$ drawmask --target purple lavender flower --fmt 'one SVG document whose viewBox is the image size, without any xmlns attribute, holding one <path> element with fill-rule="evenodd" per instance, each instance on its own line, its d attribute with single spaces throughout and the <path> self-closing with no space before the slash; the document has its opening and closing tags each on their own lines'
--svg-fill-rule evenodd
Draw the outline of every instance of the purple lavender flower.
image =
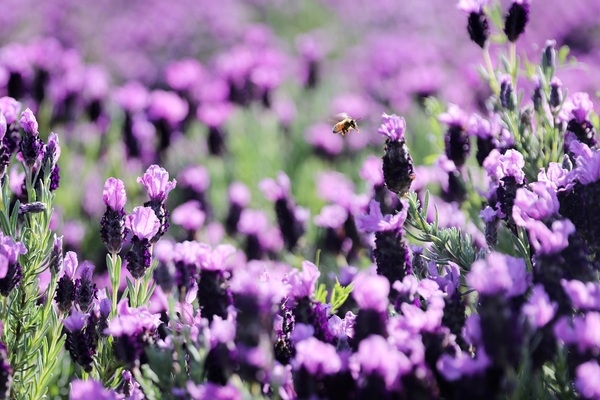
<svg viewBox="0 0 600 400">
<path fill-rule="evenodd" d="M 390 286 L 397 280 L 401 281 L 406 275 L 411 273 L 410 252 L 404 236 L 402 228 L 407 216 L 408 205 L 405 199 L 401 201 L 402 209 L 394 215 L 389 215 L 383 216 L 378 202 L 372 200 L 369 206 L 369 214 L 357 217 L 356 223 L 357 227 L 360 231 L 370 231 L 375 232 L 375 247 L 374 254 L 377 265 L 377 273 L 387 278 Z M 397 294 L 394 288 L 390 293 L 390 300 L 394 303 Z"/>
<path fill-rule="evenodd" d="M 189 233 L 193 238 L 194 233 L 202 228 L 206 219 L 206 214 L 202 209 L 201 203 L 196 200 L 191 200 L 182 204 L 174 209 L 171 216 L 173 223 L 180 226 L 189 232 Z"/>
<path fill-rule="evenodd" d="M 302 273 L 298 270 L 293 270 L 288 276 L 286 281 L 290 286 L 290 294 L 299 299 L 305 297 L 310 297 L 313 295 L 316 288 L 316 283 L 320 275 L 320 272 L 314 264 L 306 260 L 302 262 Z"/>
<path fill-rule="evenodd" d="M 554 318 L 557 310 L 557 302 L 551 302 L 549 297 L 542 285 L 538 284 L 532 289 L 532 294 L 527 303 L 523 305 L 522 310 L 523 314 L 527 317 L 531 325 L 536 328 L 541 328 L 543 327 Z"/>
<path fill-rule="evenodd" d="M 457 7 L 469 15 L 467 28 L 471 40 L 481 47 L 483 49 L 488 38 L 489 34 L 489 25 L 486 17 L 483 11 L 483 7 L 487 4 L 488 0 L 460 0 Z"/>
<path fill-rule="evenodd" d="M 159 138 L 158 151 L 161 152 L 167 149 L 170 145 L 173 133 L 177 130 L 188 114 L 189 108 L 188 104 L 176 94 L 172 92 L 161 90 L 155 90 L 150 94 L 147 112 L 149 120 L 154 123 L 159 134 Z"/>
<path fill-rule="evenodd" d="M 573 345 L 579 354 L 584 354 L 588 351 L 595 351 L 600 345 L 600 337 L 596 334 L 600 328 L 600 313 L 593 311 L 585 313 L 583 316 L 576 316 L 572 318 L 566 316 L 559 319 L 555 324 L 553 328 L 554 334 L 556 338 L 562 341 L 567 345 Z"/>
<path fill-rule="evenodd" d="M 0 278 L 0 294 L 6 297 L 21 282 L 22 274 L 22 268 L 18 260 L 19 255 L 28 253 L 22 242 L 16 242 L 9 236 L 5 236 L 0 231 L 0 264 L 2 264 L 6 272 L 2 278 Z"/>
<path fill-rule="evenodd" d="M 593 103 L 589 98 L 588 93 L 577 92 L 568 97 L 563 104 L 558 118 L 566 122 L 567 122 L 567 132 L 571 132 L 575 134 L 577 140 L 591 147 L 597 144 L 595 137 L 595 130 L 593 125 L 589 119 L 589 115 L 593 110 Z"/>
<path fill-rule="evenodd" d="M 82 311 L 87 312 L 97 298 L 97 291 L 96 284 L 92 281 L 93 277 L 94 266 L 90 263 L 86 261 L 78 268 L 78 273 L 80 277 L 76 280 L 75 285 L 77 289 L 75 295 L 75 301 L 79 306 Z"/>
<path fill-rule="evenodd" d="M 527 272 L 524 260 L 495 252 L 492 252 L 483 260 L 476 261 L 471 267 L 471 271 L 467 274 L 466 279 L 467 284 L 482 294 L 488 295 L 503 294 L 509 297 L 523 295 L 528 288 L 530 277 Z"/>
<path fill-rule="evenodd" d="M 20 149 L 21 154 L 26 165 L 30 168 L 32 168 L 38 160 L 38 158 L 43 149 L 43 141 L 39 138 L 38 125 L 37 121 L 31 110 L 28 107 L 21 115 L 20 123 L 24 133 L 21 140 Z"/>
<path fill-rule="evenodd" d="M 72 359 L 77 363 L 83 367 L 86 372 L 91 372 L 93 368 L 94 356 L 96 353 L 98 339 L 98 335 L 96 330 L 97 318 L 94 313 L 87 315 L 77 310 L 73 310 L 70 316 L 63 320 L 66 336 L 65 345 Z"/>
<path fill-rule="evenodd" d="M 165 169 L 157 165 L 151 165 L 147 170 L 142 177 L 138 177 L 137 182 L 143 184 L 148 193 L 150 200 L 143 205 L 146 207 L 151 207 L 159 221 L 160 227 L 158 231 L 150 240 L 151 245 L 155 243 L 168 231 L 168 212 L 165 206 L 165 202 L 170 191 L 175 188 L 177 181 L 175 180 L 169 181 L 169 174 Z"/>
<path fill-rule="evenodd" d="M 167 84 L 173 89 L 182 92 L 190 92 L 197 88 L 203 82 L 206 77 L 206 72 L 204 67 L 198 60 L 190 58 L 177 61 L 170 63 L 165 69 L 165 79 Z"/>
<path fill-rule="evenodd" d="M 406 355 L 396 350 L 384 337 L 377 335 L 372 335 L 360 342 L 357 353 L 353 356 L 360 367 L 361 375 L 365 376 L 366 380 L 365 385 L 361 392 L 369 398 L 379 392 L 378 387 L 380 379 L 387 390 L 392 392 L 399 389 L 399 378 L 412 370 L 412 364 Z"/>
<path fill-rule="evenodd" d="M 229 206 L 228 213 L 225 220 L 225 224 L 226 232 L 230 235 L 237 233 L 237 226 L 239 222 L 242 211 L 249 203 L 252 195 L 246 185 L 240 182 L 233 182 L 228 189 Z"/>
<path fill-rule="evenodd" d="M 595 361 L 589 361 L 579 365 L 576 369 L 575 375 L 575 387 L 579 394 L 585 399 L 595 399 L 600 398 L 600 387 L 598 383 L 600 378 L 600 365 Z"/>
<path fill-rule="evenodd" d="M 198 281 L 198 294 L 197 292 L 198 303 L 202 313 L 203 318 L 207 318 L 210 322 L 216 316 L 223 318 L 227 318 L 227 309 L 232 303 L 231 290 L 226 286 L 227 272 L 230 268 L 226 262 L 236 251 L 234 247 L 230 245 L 220 245 L 212 249 L 208 246 L 199 247 L 196 257 L 196 261 L 200 269 Z"/>
<path fill-rule="evenodd" d="M 532 245 L 536 252 L 547 255 L 557 254 L 568 246 L 569 242 L 569 236 L 575 232 L 575 227 L 571 221 L 567 219 L 554 221 L 549 227 L 540 221 L 531 221 L 528 225 L 529 238 Z"/>
<path fill-rule="evenodd" d="M 136 207 L 125 219 L 125 227 L 132 232 L 132 246 L 126 256 L 127 267 L 133 277 L 137 279 L 143 276 L 147 268 L 149 268 L 151 263 L 151 255 L 150 250 L 151 244 L 150 240 L 158 233 L 161 226 L 160 222 L 155 213 L 150 207 Z"/>
<path fill-rule="evenodd" d="M 209 152 L 212 155 L 220 156 L 226 151 L 226 136 L 225 123 L 231 115 L 234 109 L 232 104 L 226 101 L 220 101 L 222 102 L 203 103 L 199 106 L 196 112 L 196 118 L 208 126 L 208 135 L 207 140 Z"/>
<path fill-rule="evenodd" d="M 238 388 L 229 384 L 223 385 L 212 383 L 210 381 L 206 383 L 197 385 L 191 381 L 187 381 L 186 388 L 187 392 L 192 400 L 243 400 L 242 394 Z"/>
<path fill-rule="evenodd" d="M 555 190 L 550 186 L 543 182 L 535 182 L 529 185 L 530 190 L 521 187 L 517 190 L 512 211 L 513 218 L 517 225 L 526 227 L 531 220 L 543 221 L 557 214 L 560 206 Z"/>
<path fill-rule="evenodd" d="M 571 302 L 572 306 L 580 310 L 593 310 L 600 311 L 600 284 L 596 282 L 588 282 L 586 283 L 579 280 L 566 280 L 561 280 L 561 285 Z"/>
<path fill-rule="evenodd" d="M 361 272 L 355 277 L 353 282 L 354 288 L 352 295 L 359 307 L 359 310 L 355 320 L 353 347 L 356 348 L 361 341 L 372 335 L 376 335 L 387 336 L 386 322 L 387 310 L 389 303 L 388 297 L 390 293 L 390 285 L 389 280 L 383 277 L 370 275 L 366 272 Z"/>
<path fill-rule="evenodd" d="M 103 200 L 106 206 L 106 210 L 100 222 L 101 226 L 100 232 L 102 240 L 110 253 L 115 254 L 119 253 L 126 233 L 124 219 L 125 214 L 124 207 L 127 200 L 124 183 L 120 180 L 112 177 L 105 182 L 103 193 Z"/>
<path fill-rule="evenodd" d="M 102 400 L 117 400 L 117 396 L 114 392 L 104 388 L 102 384 L 95 380 L 92 379 L 88 380 L 74 380 L 71 384 L 69 395 L 69 400 L 87 400 L 91 399 Z"/>
<path fill-rule="evenodd" d="M 75 298 L 77 290 L 77 285 L 74 278 L 78 265 L 77 255 L 73 252 L 67 252 L 64 257 L 61 274 L 63 275 L 59 279 L 54 299 L 56 302 L 59 310 L 64 313 L 68 313 L 72 308 Z"/>
<path fill-rule="evenodd" d="M 383 172 L 386 185 L 388 189 L 400 196 L 404 195 L 410 188 L 410 186 L 415 177 L 412 159 L 409 153 L 405 142 L 404 135 L 406 124 L 405 119 L 394 114 L 390 115 L 382 114 L 382 125 L 377 132 L 386 137 L 385 155 L 383 157 Z"/>
<path fill-rule="evenodd" d="M 525 30 L 525 28 L 529 20 L 529 16 L 530 0 L 515 0 L 512 4 L 508 12 L 505 17 L 504 33 L 506 34 L 508 40 L 514 43 Z"/>
<path fill-rule="evenodd" d="M 436 364 L 437 369 L 444 377 L 447 381 L 455 381 L 466 376 L 472 376 L 483 375 L 485 371 L 490 365 L 491 361 L 483 349 L 478 351 L 476 356 L 473 358 L 468 355 L 464 352 L 459 352 L 456 357 L 453 357 L 448 354 L 443 354 L 438 360 Z"/>
<path fill-rule="evenodd" d="M 159 315 L 151 313 L 146 307 L 142 307 L 134 309 L 128 307 L 128 299 L 122 299 L 117 306 L 117 316 L 110 321 L 105 333 L 115 338 L 114 349 L 117 357 L 129 366 L 134 366 L 144 362 L 144 347 L 154 343 L 157 333 L 157 328 L 161 322 Z"/>
<path fill-rule="evenodd" d="M 467 133 L 468 123 L 468 119 L 467 114 L 462 111 L 458 106 L 451 104 L 446 112 L 439 115 L 439 121 L 448 125 L 448 129 L 445 135 L 445 152 L 448 159 L 454 162 L 456 166 L 460 168 L 465 163 L 470 151 L 470 144 L 469 137 Z"/>
<path fill-rule="evenodd" d="M 259 186 L 266 198 L 273 202 L 275 206 L 275 210 L 279 227 L 288 250 L 292 251 L 305 231 L 304 225 L 308 217 L 308 211 L 295 205 L 291 193 L 289 176 L 282 172 L 278 172 L 276 179 L 265 179 L 260 182 Z"/>
</svg>

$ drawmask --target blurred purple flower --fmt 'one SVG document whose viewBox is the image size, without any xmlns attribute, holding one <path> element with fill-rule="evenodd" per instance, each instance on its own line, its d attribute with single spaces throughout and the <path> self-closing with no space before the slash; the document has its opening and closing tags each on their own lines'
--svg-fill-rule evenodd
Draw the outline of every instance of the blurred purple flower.
<svg viewBox="0 0 600 400">
<path fill-rule="evenodd" d="M 594 282 L 589 282 L 585 283 L 579 280 L 568 280 L 562 279 L 561 284 L 562 288 L 569 298 L 573 307 L 580 310 L 591 310 L 600 311 L 600 283 Z"/>
<path fill-rule="evenodd" d="M 238 205 L 242 207 L 245 207 L 250 203 L 251 195 L 250 191 L 246 185 L 240 182 L 233 182 L 228 189 L 228 197 L 230 202 Z"/>
<path fill-rule="evenodd" d="M 21 115 L 20 124 L 25 133 L 31 135 L 36 136 L 39 134 L 38 129 L 38 123 L 32 111 L 28 107 Z"/>
<path fill-rule="evenodd" d="M 11 125 L 17 121 L 21 107 L 21 103 L 11 97 L 5 96 L 0 98 L 0 112 L 5 116 L 7 125 Z"/>
<path fill-rule="evenodd" d="M 180 205 L 173 210 L 171 216 L 173 223 L 180 226 L 189 231 L 197 231 L 202 227 L 206 219 L 206 215 L 201 206 L 200 202 L 196 200 L 190 200 Z"/>
<path fill-rule="evenodd" d="M 114 101 L 125 110 L 134 113 L 144 111 L 149 103 L 150 97 L 147 87 L 136 81 L 131 81 L 114 91 Z"/>
<path fill-rule="evenodd" d="M 238 388 L 229 384 L 224 386 L 208 382 L 197 385 L 191 380 L 186 383 L 186 390 L 192 400 L 242 400 L 243 398 L 242 394 Z"/>
<path fill-rule="evenodd" d="M 342 367 L 342 361 L 336 351 L 336 348 L 331 344 L 322 342 L 314 337 L 311 337 L 299 342 L 296 346 L 296 356 L 292 362 L 296 369 L 303 367 L 312 375 L 318 377 L 325 375 L 332 375 L 340 371 Z"/>
<path fill-rule="evenodd" d="M 472 358 L 465 352 L 460 352 L 454 357 L 448 354 L 442 354 L 436 363 L 436 368 L 444 377 L 447 381 L 456 381 L 465 376 L 472 376 L 482 374 L 491 363 L 491 362 L 483 348 L 478 350 L 476 356 Z"/>
<path fill-rule="evenodd" d="M 283 172 L 279 171 L 277 175 L 276 179 L 272 179 L 268 178 L 264 179 L 259 183 L 259 187 L 265 197 L 270 201 L 275 202 L 281 199 L 284 199 L 291 195 L 290 189 L 291 185 L 289 177 Z"/>
<path fill-rule="evenodd" d="M 335 229 L 342 227 L 347 220 L 349 215 L 346 209 L 336 204 L 327 205 L 322 208 L 320 213 L 314 218 L 314 222 L 317 226 Z"/>
<path fill-rule="evenodd" d="M 233 105 L 231 103 L 223 101 L 224 102 L 219 102 L 203 103 L 199 106 L 196 112 L 196 117 L 202 122 L 206 125 L 210 127 L 219 127 L 223 125 L 233 113 L 234 109 Z"/>
<path fill-rule="evenodd" d="M 486 6 L 489 1 L 490 0 L 459 0 L 458 5 L 457 3 L 457 8 L 469 14 L 473 12 L 477 13 L 481 12 L 484 6 Z"/>
<path fill-rule="evenodd" d="M 533 287 L 532 293 L 528 301 L 522 306 L 522 312 L 528 319 L 532 325 L 537 328 L 541 328 L 553 319 L 558 307 L 557 302 L 551 302 L 549 297 L 541 283 Z"/>
<path fill-rule="evenodd" d="M 102 383 L 92 379 L 90 380 L 73 380 L 70 385 L 69 400 L 87 400 L 91 399 L 102 400 L 117 400 L 117 397 L 115 393 L 103 387 Z"/>
<path fill-rule="evenodd" d="M 319 123 L 311 126 L 306 130 L 305 134 L 307 142 L 311 145 L 318 151 L 323 153 L 327 156 L 331 157 L 339 155 L 343 151 L 344 141 L 340 135 L 335 135 L 331 134 L 331 126 L 323 123 Z"/>
<path fill-rule="evenodd" d="M 581 354 L 585 354 L 586 351 L 593 350 L 597 350 L 600 345 L 600 335 L 597 334 L 600 332 L 600 313 L 596 312 L 588 312 L 582 316 L 576 316 L 572 318 L 568 317 L 562 317 L 554 325 L 553 330 L 555 337 L 568 345 L 575 345 Z"/>
<path fill-rule="evenodd" d="M 370 183 L 373 187 L 382 186 L 384 183 L 384 179 L 382 167 L 383 167 L 382 158 L 371 155 L 365 159 L 359 173 L 361 178 L 365 180 Z"/>
<path fill-rule="evenodd" d="M 189 91 L 202 84 L 206 76 L 205 70 L 202 64 L 198 60 L 190 58 L 173 62 L 168 65 L 165 69 L 165 79 L 167 83 L 172 89 L 180 91 Z"/>
<path fill-rule="evenodd" d="M 389 302 L 388 297 L 390 290 L 390 282 L 386 277 L 378 275 L 371 275 L 366 272 L 361 272 L 357 274 L 352 283 L 354 287 L 352 294 L 360 309 L 373 310 L 382 313 L 386 312 Z"/>
<path fill-rule="evenodd" d="M 164 120 L 173 127 L 183 121 L 187 115 L 189 110 L 188 104 L 175 93 L 161 90 L 155 90 L 150 95 L 148 108 L 147 112 L 150 120 L 155 121 Z"/>
<path fill-rule="evenodd" d="M 597 361 L 591 360 L 577 366 L 575 373 L 575 388 L 580 395 L 585 399 L 596 399 L 600 398 L 600 366 Z"/>
<path fill-rule="evenodd" d="M 471 267 L 471 271 L 467 274 L 466 279 L 467 284 L 481 294 L 488 295 L 504 294 L 508 297 L 512 297 L 522 295 L 528 289 L 531 278 L 527 271 L 525 263 L 523 259 L 510 256 L 495 252 L 492 252 L 484 259 L 476 261 Z"/>
</svg>

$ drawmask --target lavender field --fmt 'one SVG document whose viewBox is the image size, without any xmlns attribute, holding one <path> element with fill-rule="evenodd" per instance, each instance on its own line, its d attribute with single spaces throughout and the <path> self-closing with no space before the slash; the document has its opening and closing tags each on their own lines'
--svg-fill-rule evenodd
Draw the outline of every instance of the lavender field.
<svg viewBox="0 0 600 400">
<path fill-rule="evenodd" d="M 159 0 L 4 0 L 0 20 L 0 399 L 346 400 L 600 399 L 600 117 L 600 2 L 587 0 L 431 0 L 427 1 L 359 0 L 184 0 L 167 2 Z"/>
</svg>

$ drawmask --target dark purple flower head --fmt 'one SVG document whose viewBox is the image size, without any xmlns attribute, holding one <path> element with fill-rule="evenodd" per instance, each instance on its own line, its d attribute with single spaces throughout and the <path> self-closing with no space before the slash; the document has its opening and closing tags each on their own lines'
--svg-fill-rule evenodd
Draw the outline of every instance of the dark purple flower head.
<svg viewBox="0 0 600 400">
<path fill-rule="evenodd" d="M 0 98 L 0 111 L 4 116 L 6 120 L 7 125 L 10 125 L 16 122 L 21 108 L 21 103 L 14 99 L 15 98 L 5 96 Z"/>
<path fill-rule="evenodd" d="M 577 391 L 584 399 L 596 399 L 600 398 L 600 366 L 597 361 L 592 360 L 581 364 L 576 368 L 575 375 L 575 380 L 574 384 Z"/>
<path fill-rule="evenodd" d="M 200 62 L 195 59 L 186 59 L 173 62 L 168 65 L 165 70 L 165 79 L 168 85 L 173 89 L 179 91 L 190 91 L 201 85 L 206 77 L 206 71 Z"/>
<path fill-rule="evenodd" d="M 175 126 L 184 120 L 188 113 L 189 107 L 187 103 L 175 93 L 161 90 L 155 90 L 150 95 L 147 113 L 150 120 L 155 121 L 164 120 L 172 126 Z"/>
<path fill-rule="evenodd" d="M 39 136 L 38 128 L 38 124 L 36 118 L 31 110 L 28 107 L 21 115 L 20 124 L 25 133 L 29 135 L 35 136 Z"/>
<path fill-rule="evenodd" d="M 113 392 L 103 387 L 102 383 L 92 379 L 88 380 L 74 380 L 71 384 L 69 396 L 69 400 L 87 400 L 91 399 L 100 400 L 117 400 L 117 395 Z"/>
<path fill-rule="evenodd" d="M 406 200 L 403 200 L 403 206 L 401 211 L 394 215 L 385 214 L 385 216 L 382 214 L 379 202 L 372 200 L 369 205 L 369 213 L 365 215 L 360 215 L 356 217 L 356 225 L 359 230 L 364 232 L 401 231 L 404 223 L 407 217 L 408 206 Z"/>
<path fill-rule="evenodd" d="M 143 175 L 143 176 L 137 178 L 137 182 L 143 184 L 147 191 L 151 201 L 162 203 L 165 201 L 169 192 L 175 188 L 177 181 L 175 180 L 169 181 L 169 173 L 163 168 L 157 165 L 151 165 Z"/>
<path fill-rule="evenodd" d="M 233 182 L 228 189 L 228 197 L 230 202 L 237 205 L 241 207 L 245 207 L 249 204 L 251 199 L 251 195 L 250 191 L 246 185 L 241 182 Z"/>
<path fill-rule="evenodd" d="M 115 90 L 114 98 L 117 104 L 121 106 L 125 110 L 134 113 L 143 111 L 147 106 L 150 98 L 148 90 L 145 86 L 138 82 L 132 81 Z"/>
<path fill-rule="evenodd" d="M 504 31 L 509 41 L 514 43 L 525 30 L 525 28 L 529 20 L 529 16 L 530 0 L 515 0 L 512 4 L 508 12 L 505 17 Z"/>
<path fill-rule="evenodd" d="M 103 200 L 106 206 L 110 208 L 114 211 L 122 211 L 126 203 L 127 199 L 124 183 L 120 180 L 116 178 L 112 177 L 107 179 L 104 186 L 103 193 Z"/>
<path fill-rule="evenodd" d="M 412 364 L 408 357 L 403 353 L 399 351 L 384 338 L 378 335 L 371 335 L 359 343 L 358 350 L 353 356 L 354 360 L 358 365 L 363 376 L 367 376 L 375 375 L 383 379 L 388 390 L 397 388 L 399 382 L 399 378 L 409 373 L 412 369 Z"/>
<path fill-rule="evenodd" d="M 234 109 L 233 105 L 230 103 L 225 101 L 219 102 L 203 103 L 197 108 L 196 115 L 198 119 L 206 125 L 210 127 L 219 127 L 223 125 L 233 113 Z"/>
<path fill-rule="evenodd" d="M 523 259 L 510 256 L 495 252 L 491 252 L 486 258 L 475 262 L 471 267 L 471 271 L 467 274 L 466 279 L 467 284 L 481 294 L 488 295 L 492 295 L 501 294 L 510 297 L 521 295 L 528 289 L 531 278 L 527 271 L 525 263 Z"/>
<path fill-rule="evenodd" d="M 559 119 L 565 122 L 569 122 L 572 118 L 578 123 L 582 123 L 588 120 L 589 114 L 593 109 L 594 105 L 590 99 L 588 93 L 582 92 L 578 92 L 569 96 L 564 102 L 561 110 L 559 114 Z"/>
<path fill-rule="evenodd" d="M 569 236 L 575 232 L 575 225 L 568 219 L 554 221 L 550 228 L 542 222 L 534 220 L 530 221 L 527 227 L 529 235 L 529 240 L 537 253 L 549 255 L 557 254 L 567 247 L 569 243 Z"/>
<path fill-rule="evenodd" d="M 553 319 L 558 307 L 557 302 L 551 302 L 549 297 L 544 288 L 540 283 L 533 288 L 531 296 L 527 302 L 522 306 L 522 312 L 528 319 L 531 325 L 537 328 L 540 328 L 544 326 Z"/>
<path fill-rule="evenodd" d="M 292 362 L 299 370 L 302 366 L 313 376 L 321 377 L 324 375 L 332 375 L 340 371 L 342 367 L 342 361 L 335 348 L 332 344 L 325 343 L 313 337 L 311 337 L 300 342 L 296 346 L 296 356 Z"/>
<path fill-rule="evenodd" d="M 382 118 L 382 123 L 378 131 L 379 134 L 386 137 L 391 141 L 403 141 L 406 128 L 406 123 L 405 119 L 394 114 L 390 115 L 383 113 Z"/>
<path fill-rule="evenodd" d="M 570 281 L 562 279 L 561 284 L 562 288 L 569 298 L 573 307 L 580 310 L 591 310 L 600 311 L 600 283 L 594 282 L 589 282 L 585 283 L 579 280 L 572 280 Z"/>
<path fill-rule="evenodd" d="M 517 189 L 514 205 L 512 212 L 515 223 L 525 228 L 530 220 L 534 220 L 543 221 L 548 218 L 557 214 L 560 206 L 555 190 L 549 185 L 543 182 L 535 182 L 529 185 L 530 189 L 524 188 Z"/>
<path fill-rule="evenodd" d="M 286 283 L 290 285 L 290 292 L 297 300 L 305 297 L 310 297 L 313 295 L 316 288 L 316 283 L 320 275 L 320 272 L 314 264 L 306 260 L 302 262 L 302 272 L 296 269 L 291 272 L 286 279 Z"/>
<path fill-rule="evenodd" d="M 125 227 L 131 231 L 138 239 L 151 239 L 156 235 L 160 227 L 160 222 L 151 207 L 135 207 L 131 214 L 127 215 L 125 219 Z"/>
<path fill-rule="evenodd" d="M 524 183 L 525 175 L 522 169 L 526 165 L 522 154 L 517 151 L 512 149 L 508 150 L 505 154 L 501 154 L 498 150 L 494 149 L 485 160 L 483 165 L 491 179 L 496 182 L 500 181 L 503 178 L 510 176 L 515 178 L 516 183 L 520 184 Z"/>
<path fill-rule="evenodd" d="M 278 171 L 276 179 L 269 179 L 271 178 L 264 179 L 258 184 L 265 197 L 272 202 L 289 197 L 291 193 L 290 190 L 291 183 L 289 178 L 284 172 Z"/>
<path fill-rule="evenodd" d="M 390 283 L 387 278 L 379 275 L 371 275 L 366 272 L 362 272 L 357 274 L 353 281 L 354 288 L 352 292 L 353 297 L 361 309 L 367 309 L 377 311 L 382 313 L 386 311 L 389 304 L 388 296 L 390 291 Z"/>
</svg>

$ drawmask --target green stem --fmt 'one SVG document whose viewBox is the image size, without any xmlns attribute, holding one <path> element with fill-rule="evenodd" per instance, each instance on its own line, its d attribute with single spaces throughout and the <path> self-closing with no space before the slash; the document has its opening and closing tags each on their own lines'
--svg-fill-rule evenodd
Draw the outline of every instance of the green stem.
<svg viewBox="0 0 600 400">
<path fill-rule="evenodd" d="M 489 43 L 486 42 L 483 51 L 483 56 L 485 64 L 485 68 L 488 74 L 488 78 L 490 87 L 494 95 L 499 95 L 500 90 L 495 71 L 492 62 L 489 51 Z"/>
</svg>

